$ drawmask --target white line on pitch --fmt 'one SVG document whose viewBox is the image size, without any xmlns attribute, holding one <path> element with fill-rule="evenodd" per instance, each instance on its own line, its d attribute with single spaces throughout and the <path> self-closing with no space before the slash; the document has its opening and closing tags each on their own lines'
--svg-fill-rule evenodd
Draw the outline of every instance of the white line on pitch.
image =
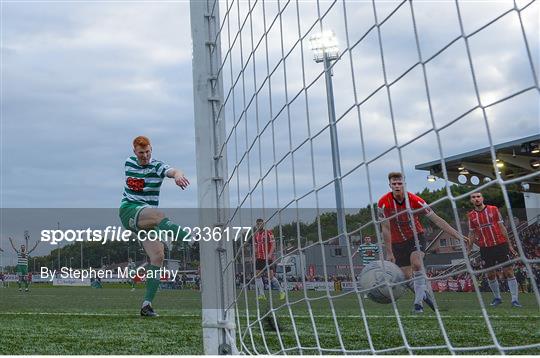
<svg viewBox="0 0 540 358">
<path fill-rule="evenodd" d="M 105 317 L 109 316 L 116 317 L 124 317 L 137 316 L 136 314 L 128 313 L 97 313 L 75 312 L 0 312 L 0 315 L 33 315 L 56 316 L 101 316 Z M 490 315 L 489 318 L 540 318 L 540 315 L 510 315 L 506 316 L 494 315 Z M 483 318 L 482 315 L 459 315 L 454 316 L 450 315 L 441 315 L 441 318 Z M 201 314 L 174 314 L 170 315 L 164 314 L 162 317 L 201 317 Z M 401 318 L 435 318 L 436 316 L 432 315 L 428 316 L 408 315 L 402 315 Z M 366 315 L 367 318 L 395 318 L 395 315 Z M 338 315 L 337 318 L 362 318 L 358 315 Z M 313 315 L 314 318 L 333 318 L 333 315 Z M 310 315 L 294 315 L 294 318 L 310 318 Z M 280 316 L 277 317 L 282 319 L 286 318 L 290 318 L 290 316 Z M 257 318 L 254 316 L 250 318 Z"/>
<path fill-rule="evenodd" d="M 123 317 L 138 316 L 138 314 L 130 313 L 126 313 L 122 314 L 118 313 L 98 313 L 76 312 L 0 312 L 0 316 L 3 315 L 32 315 L 55 316 L 101 316 L 105 317 L 109 316 L 114 317 Z M 202 317 L 198 314 L 174 314 L 172 315 L 166 315 L 166 317 Z"/>
</svg>

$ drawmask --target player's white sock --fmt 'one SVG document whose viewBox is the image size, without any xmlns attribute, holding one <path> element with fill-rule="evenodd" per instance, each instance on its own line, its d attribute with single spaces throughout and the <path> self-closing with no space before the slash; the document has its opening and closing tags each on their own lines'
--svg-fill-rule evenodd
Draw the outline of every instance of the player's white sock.
<svg viewBox="0 0 540 358">
<path fill-rule="evenodd" d="M 511 293 L 512 301 L 517 301 L 518 299 L 518 285 L 517 281 L 515 277 L 511 277 L 513 278 L 507 279 L 508 286 Z"/>
<path fill-rule="evenodd" d="M 414 286 L 415 298 L 414 303 L 417 304 L 422 304 L 422 301 L 424 297 L 426 289 L 426 282 L 423 271 L 415 271 L 413 272 L 414 282 L 413 280 Z"/>
<path fill-rule="evenodd" d="M 489 280 L 488 278 L 488 283 L 490 288 L 493 293 L 494 297 L 499 299 L 501 298 L 499 284 L 497 279 L 493 280 Z"/>
<path fill-rule="evenodd" d="M 279 292 L 283 291 L 282 290 L 282 288 L 280 284 L 278 279 L 275 277 L 273 277 L 271 281 L 274 286 L 278 288 Z"/>
<path fill-rule="evenodd" d="M 152 302 L 148 301 L 145 300 L 142 305 L 143 309 L 145 306 L 152 304 L 150 303 Z"/>
<path fill-rule="evenodd" d="M 257 296 L 261 296 L 264 295 L 264 286 L 263 282 L 262 277 L 257 277 L 255 280 L 256 292 Z"/>
</svg>

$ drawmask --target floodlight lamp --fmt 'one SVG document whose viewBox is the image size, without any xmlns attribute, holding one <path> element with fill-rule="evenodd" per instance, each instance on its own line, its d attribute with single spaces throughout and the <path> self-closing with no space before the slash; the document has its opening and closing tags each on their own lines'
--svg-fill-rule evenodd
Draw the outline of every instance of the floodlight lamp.
<svg viewBox="0 0 540 358">
<path fill-rule="evenodd" d="M 314 52 L 314 58 L 315 62 L 320 62 L 324 61 L 325 54 L 328 60 L 336 60 L 339 56 L 339 51 L 337 39 L 333 31 L 327 30 L 320 33 L 312 35 L 309 40 L 310 45 L 310 49 Z"/>
<path fill-rule="evenodd" d="M 531 147 L 531 154 L 536 154 L 540 153 L 540 146 L 537 144 L 532 144 Z"/>
</svg>

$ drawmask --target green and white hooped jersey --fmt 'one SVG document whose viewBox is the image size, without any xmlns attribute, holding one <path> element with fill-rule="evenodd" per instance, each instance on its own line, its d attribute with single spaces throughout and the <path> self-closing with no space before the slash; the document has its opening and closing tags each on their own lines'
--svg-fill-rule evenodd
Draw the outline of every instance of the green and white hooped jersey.
<svg viewBox="0 0 540 358">
<path fill-rule="evenodd" d="M 375 260 L 375 254 L 378 253 L 379 249 L 378 245 L 374 243 L 370 243 L 372 244 L 363 244 L 359 246 L 358 251 L 360 253 L 363 265 L 366 265 Z"/>
<path fill-rule="evenodd" d="M 128 268 L 128 272 L 131 272 L 136 270 L 136 266 L 135 262 L 131 262 L 133 263 L 128 263 L 127 268 Z"/>
<path fill-rule="evenodd" d="M 136 157 L 129 157 L 125 163 L 125 184 L 122 202 L 129 202 L 145 204 L 153 207 L 157 207 L 159 203 L 160 188 L 168 170 L 172 167 L 158 160 L 152 159 L 148 165 L 142 166 L 138 164 Z"/>
<path fill-rule="evenodd" d="M 17 251 L 17 266 L 21 265 L 22 266 L 28 266 L 28 255 L 25 251 L 25 253 L 23 253 L 19 251 L 18 253 Z"/>
</svg>

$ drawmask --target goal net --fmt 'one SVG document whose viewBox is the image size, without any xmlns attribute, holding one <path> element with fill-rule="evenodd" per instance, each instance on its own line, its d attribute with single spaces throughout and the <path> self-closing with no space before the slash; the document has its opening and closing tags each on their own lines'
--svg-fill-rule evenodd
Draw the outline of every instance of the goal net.
<svg viewBox="0 0 540 358">
<path fill-rule="evenodd" d="M 221 229 L 243 227 L 240 237 L 201 243 L 204 339 L 206 353 L 287 354 L 374 354 L 539 353 L 538 327 L 540 298 L 537 283 L 540 276 L 538 208 L 540 190 L 538 50 L 538 1 L 333 1 L 193 0 L 191 4 L 199 202 L 204 211 L 203 224 Z M 462 235 L 469 235 L 470 193 L 482 191 L 486 204 L 498 206 L 516 256 L 487 269 L 476 245 L 468 253 L 464 242 L 453 238 L 423 217 L 421 221 L 427 242 L 423 273 L 435 308 L 418 315 L 412 313 L 414 294 L 410 292 L 386 305 L 373 302 L 357 282 L 368 259 L 382 260 L 388 248 L 383 245 L 382 224 L 390 219 L 377 216 L 377 200 L 389 191 L 388 172 L 403 172 L 406 191 L 422 196 L 432 210 Z M 519 308 L 511 306 L 504 270 L 511 265 L 519 285 Z M 503 303 L 494 308 L 487 273 L 496 270 Z M 419 213 L 406 195 L 407 221 Z M 373 244 L 368 255 L 359 248 L 369 235 Z M 268 236 L 274 236 L 274 248 L 267 248 Z M 258 245 L 259 227 L 265 245 Z M 420 232 L 412 228 L 417 246 Z M 411 278 L 402 284 L 413 286 Z"/>
</svg>

